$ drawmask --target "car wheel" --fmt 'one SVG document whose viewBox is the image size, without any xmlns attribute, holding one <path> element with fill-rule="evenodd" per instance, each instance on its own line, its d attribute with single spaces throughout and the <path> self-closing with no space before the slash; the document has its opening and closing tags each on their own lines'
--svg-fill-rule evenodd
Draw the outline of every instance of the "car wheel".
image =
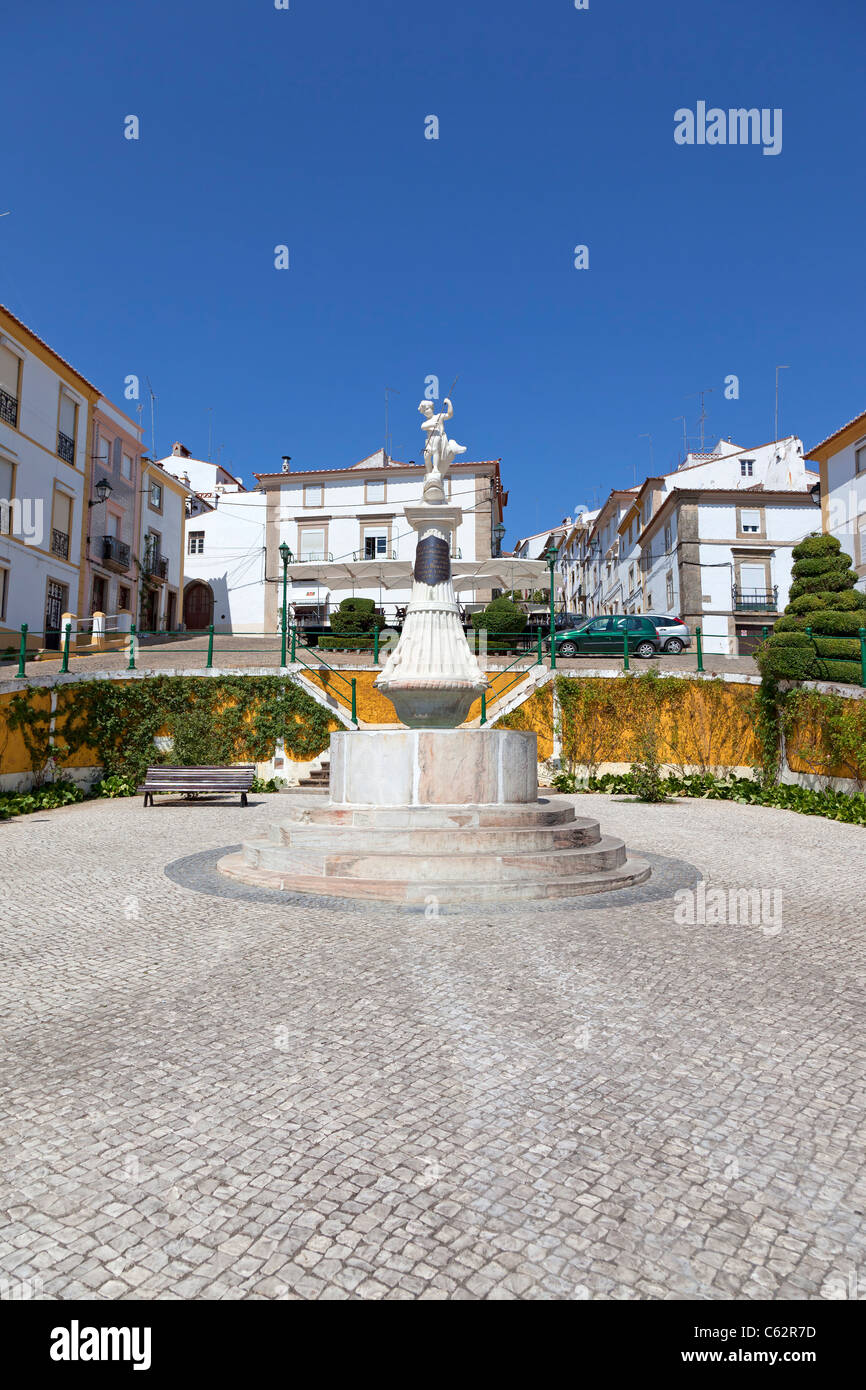
<svg viewBox="0 0 866 1390">
<path fill-rule="evenodd" d="M 649 641 L 641 641 L 636 648 L 636 654 L 640 657 L 646 659 L 653 657 L 655 655 L 656 649 L 653 643 Z"/>
<path fill-rule="evenodd" d="M 559 645 L 557 651 L 560 656 L 567 658 L 576 657 L 578 654 L 578 648 L 576 644 L 570 641 L 566 641 Z"/>
<path fill-rule="evenodd" d="M 664 648 L 665 653 L 673 655 L 679 654 L 683 649 L 683 643 L 678 638 L 671 638 L 665 643 Z"/>
</svg>

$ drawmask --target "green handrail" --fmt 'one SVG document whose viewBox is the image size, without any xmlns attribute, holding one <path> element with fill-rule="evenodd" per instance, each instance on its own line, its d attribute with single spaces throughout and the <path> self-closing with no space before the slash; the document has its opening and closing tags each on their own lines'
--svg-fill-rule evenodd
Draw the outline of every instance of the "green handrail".
<svg viewBox="0 0 866 1390">
<path fill-rule="evenodd" d="M 697 651 L 697 671 L 700 673 L 704 672 L 702 641 L 702 630 L 700 626 L 695 628 Z"/>
<path fill-rule="evenodd" d="M 129 657 L 128 666 L 129 670 L 136 670 L 135 657 L 136 625 L 131 623 L 130 632 Z"/>
<path fill-rule="evenodd" d="M 214 625 L 211 623 L 208 630 L 208 647 L 206 669 L 211 669 L 213 665 L 214 633 Z"/>
<path fill-rule="evenodd" d="M 628 632 L 625 627 L 623 630 L 623 671 L 629 671 L 630 667 L 629 662 L 628 639 Z"/>
<path fill-rule="evenodd" d="M 19 655 L 19 664 L 16 679 L 26 679 L 26 648 L 27 640 L 28 626 L 26 623 L 21 625 L 21 631 Z"/>
<path fill-rule="evenodd" d="M 60 669 L 60 674 L 66 674 L 69 670 L 69 653 L 71 630 L 71 624 L 67 623 L 65 626 L 63 646 L 62 661 Z"/>
</svg>

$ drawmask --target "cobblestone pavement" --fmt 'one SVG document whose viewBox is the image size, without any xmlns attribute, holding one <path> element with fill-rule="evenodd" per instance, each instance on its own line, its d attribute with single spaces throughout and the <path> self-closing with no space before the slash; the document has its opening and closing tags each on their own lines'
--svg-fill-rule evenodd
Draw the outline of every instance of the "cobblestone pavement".
<svg viewBox="0 0 866 1390">
<path fill-rule="evenodd" d="M 216 635 L 213 666 L 222 670 L 264 669 L 273 673 L 279 669 L 281 652 L 279 639 Z M 159 643 L 148 642 L 139 648 L 137 662 L 138 670 L 164 673 L 178 670 L 189 671 L 205 669 L 207 657 L 207 636 L 197 635 Z M 107 652 L 94 656 L 70 656 L 70 674 L 84 675 L 128 669 L 128 650 Z M 692 649 L 677 656 L 662 656 L 649 661 L 631 657 L 631 669 L 638 673 L 646 669 L 668 670 L 683 674 L 695 672 L 697 664 L 696 649 Z M 728 657 L 704 655 L 704 665 L 707 672 L 759 674 L 753 657 Z M 622 658 L 592 657 L 568 659 L 557 657 L 557 666 L 564 670 L 622 669 Z M 330 666 L 373 666 L 369 653 L 322 652 L 323 660 Z M 59 674 L 60 660 L 28 660 L 25 670 L 30 679 Z M 0 664 L 0 681 L 15 679 L 18 661 L 10 658 Z M 492 654 L 485 659 L 485 669 L 494 670 L 510 665 L 516 658 L 512 655 L 499 659 Z M 318 658 L 314 648 L 303 653 L 304 660 L 316 666 Z M 525 664 L 529 666 L 532 656 L 528 653 Z M 545 652 L 545 665 L 550 659 Z"/>
<path fill-rule="evenodd" d="M 775 810 L 698 800 L 651 808 L 605 797 L 581 797 L 579 806 L 636 850 L 692 862 L 706 877 L 689 926 L 686 899 L 590 900 L 427 916 L 386 907 L 243 900 L 165 875 L 165 868 L 236 843 L 280 813 L 280 798 L 257 797 L 246 812 L 231 804 L 141 806 L 141 800 L 91 803 L 0 824 L 6 890 L 2 904 L 2 1206 L 0 1292 L 107 1298 L 816 1298 L 866 1284 L 862 1121 L 862 1000 L 866 966 L 859 866 L 863 829 Z M 768 889 L 759 914 L 712 923 L 717 888 Z"/>
</svg>

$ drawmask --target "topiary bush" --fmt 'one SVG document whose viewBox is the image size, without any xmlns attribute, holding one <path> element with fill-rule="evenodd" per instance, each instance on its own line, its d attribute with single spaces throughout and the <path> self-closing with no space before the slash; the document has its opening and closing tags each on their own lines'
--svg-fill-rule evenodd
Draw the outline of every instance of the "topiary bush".
<svg viewBox="0 0 866 1390">
<path fill-rule="evenodd" d="M 859 632 L 866 627 L 866 594 L 853 589 L 858 577 L 851 567 L 851 557 L 842 551 L 839 540 L 830 534 L 806 537 L 793 550 L 793 580 L 785 613 L 775 624 L 773 632 L 756 655 L 764 679 L 825 680 L 861 683 Z"/>
<path fill-rule="evenodd" d="M 381 630 L 385 625 L 384 616 L 376 610 L 375 600 L 350 596 L 340 602 L 339 608 L 330 616 L 331 635 L 324 635 L 319 638 L 318 647 L 324 650 L 372 650 L 374 645 L 373 633 L 377 628 Z"/>
<path fill-rule="evenodd" d="M 487 648 L 489 652 L 507 651 L 510 645 L 503 635 L 518 637 L 524 633 L 528 618 L 521 608 L 504 595 L 492 600 L 483 611 L 472 615 L 472 623 L 477 633 L 486 630 L 488 635 Z M 503 634 L 502 640 L 497 640 L 497 634 Z"/>
</svg>

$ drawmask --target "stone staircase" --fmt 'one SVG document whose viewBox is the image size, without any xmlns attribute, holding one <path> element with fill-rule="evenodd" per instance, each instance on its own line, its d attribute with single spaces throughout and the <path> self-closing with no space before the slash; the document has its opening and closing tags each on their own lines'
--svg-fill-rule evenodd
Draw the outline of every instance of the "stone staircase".
<svg viewBox="0 0 866 1390">
<path fill-rule="evenodd" d="M 414 904 L 512 901 L 579 896 L 632 886 L 647 880 L 651 871 L 644 861 L 629 856 L 622 840 L 601 834 L 597 820 L 577 816 L 570 798 L 552 795 L 530 804 L 509 803 L 475 806 L 324 806 L 313 797 L 294 800 L 286 815 L 269 827 L 268 838 L 246 842 L 240 852 L 223 857 L 219 870 L 241 881 L 289 891 Z"/>
</svg>

